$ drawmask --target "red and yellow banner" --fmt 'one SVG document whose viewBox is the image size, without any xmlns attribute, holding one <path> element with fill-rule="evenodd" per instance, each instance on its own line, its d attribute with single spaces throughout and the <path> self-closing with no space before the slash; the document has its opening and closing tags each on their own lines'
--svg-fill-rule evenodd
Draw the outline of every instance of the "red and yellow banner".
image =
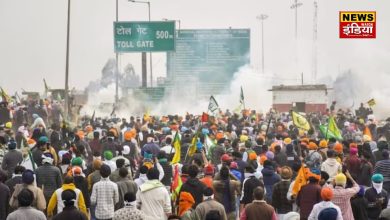
<svg viewBox="0 0 390 220">
<path fill-rule="evenodd" d="M 339 34 L 340 38 L 376 38 L 376 11 L 340 11 L 339 16 Z"/>
</svg>

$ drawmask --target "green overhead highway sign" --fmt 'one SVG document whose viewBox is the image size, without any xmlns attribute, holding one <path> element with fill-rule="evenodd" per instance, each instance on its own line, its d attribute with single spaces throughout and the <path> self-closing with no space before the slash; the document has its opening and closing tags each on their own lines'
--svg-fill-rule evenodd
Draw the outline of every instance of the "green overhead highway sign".
<svg viewBox="0 0 390 220">
<path fill-rule="evenodd" d="M 114 46 L 115 52 L 121 53 L 134 52 L 154 52 L 175 51 L 175 21 L 154 21 L 150 22 L 146 21 L 141 21 L 139 22 L 114 22 Z"/>
</svg>

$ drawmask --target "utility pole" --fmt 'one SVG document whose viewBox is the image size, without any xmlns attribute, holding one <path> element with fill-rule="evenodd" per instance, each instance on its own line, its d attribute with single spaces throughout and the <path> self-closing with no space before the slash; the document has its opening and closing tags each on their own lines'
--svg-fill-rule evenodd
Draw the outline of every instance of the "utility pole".
<svg viewBox="0 0 390 220">
<path fill-rule="evenodd" d="M 317 35 L 318 31 L 317 27 L 318 11 L 318 5 L 317 1 L 314 1 L 314 9 L 313 28 L 313 39 L 312 58 L 312 77 L 313 83 L 316 83 L 317 73 Z"/>
<path fill-rule="evenodd" d="M 68 0 L 68 4 L 67 21 L 67 30 L 66 49 L 66 60 L 65 79 L 65 94 L 64 100 L 65 98 L 64 115 L 64 119 L 62 120 L 66 120 L 68 119 L 69 111 L 69 83 L 68 85 L 69 79 L 69 49 L 70 25 L 70 16 L 71 4 L 71 0 Z"/>
<path fill-rule="evenodd" d="M 118 105 L 119 100 L 119 96 L 118 92 L 119 88 L 119 75 L 118 58 L 118 52 L 116 52 L 116 58 L 115 79 L 116 79 L 115 82 L 115 105 Z M 118 0 L 116 0 L 116 22 L 118 22 Z"/>
<path fill-rule="evenodd" d="M 262 48 L 262 74 L 264 74 L 264 20 L 268 18 L 268 15 L 262 14 L 256 17 L 256 18 L 261 21 L 261 28 L 262 42 L 261 40 Z"/>
</svg>

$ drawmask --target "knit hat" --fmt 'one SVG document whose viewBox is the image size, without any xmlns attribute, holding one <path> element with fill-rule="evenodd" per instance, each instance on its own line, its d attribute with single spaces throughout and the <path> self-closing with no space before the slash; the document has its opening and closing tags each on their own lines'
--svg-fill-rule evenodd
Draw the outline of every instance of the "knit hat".
<svg viewBox="0 0 390 220">
<path fill-rule="evenodd" d="M 335 177 L 335 181 L 337 185 L 345 185 L 347 180 L 347 179 L 345 175 L 341 173 L 337 174 Z"/>
<path fill-rule="evenodd" d="M 274 158 L 274 153 L 271 151 L 267 151 L 265 155 L 268 161 L 269 160 L 273 160 Z"/>
<path fill-rule="evenodd" d="M 384 179 L 383 175 L 381 174 L 374 174 L 371 179 L 374 183 L 382 183 Z"/>
<path fill-rule="evenodd" d="M 22 174 L 22 182 L 28 185 L 33 183 L 34 181 L 34 172 L 31 170 L 25 170 Z"/>
<path fill-rule="evenodd" d="M 107 151 L 104 152 L 104 157 L 106 160 L 110 160 L 114 157 L 113 156 L 112 152 L 107 150 Z"/>
<path fill-rule="evenodd" d="M 338 213 L 336 209 L 331 207 L 327 208 L 326 208 L 321 211 L 318 216 L 318 220 L 336 220 L 338 215 Z"/>
<path fill-rule="evenodd" d="M 356 155 L 358 153 L 358 149 L 356 148 L 350 148 L 350 154 L 352 155 Z"/>
<path fill-rule="evenodd" d="M 283 166 L 281 169 L 281 173 L 280 171 L 282 179 L 291 179 L 292 175 L 292 170 L 291 168 L 287 166 Z"/>
<path fill-rule="evenodd" d="M 323 139 L 323 141 L 322 139 L 319 143 L 319 147 L 322 148 L 326 148 L 328 143 L 327 142 L 327 141 Z"/>
<path fill-rule="evenodd" d="M 326 201 L 328 201 L 332 200 L 333 196 L 333 190 L 329 187 L 324 187 L 323 189 L 322 187 L 321 194 L 321 198 Z"/>
<path fill-rule="evenodd" d="M 213 175 L 214 173 L 214 169 L 213 165 L 209 164 L 205 166 L 203 171 L 205 175 Z"/>
<path fill-rule="evenodd" d="M 342 153 L 343 151 L 343 147 L 341 143 L 337 143 L 334 145 L 334 149 L 333 147 L 334 151 L 336 151 L 338 153 Z"/>
<path fill-rule="evenodd" d="M 223 154 L 221 157 L 221 161 L 224 162 L 228 162 L 232 160 L 230 156 L 227 154 Z"/>
<path fill-rule="evenodd" d="M 316 143 L 312 142 L 310 142 L 308 146 L 308 149 L 311 150 L 316 150 L 318 147 Z"/>
<path fill-rule="evenodd" d="M 71 162 L 72 166 L 81 166 L 83 162 L 83 160 L 79 157 L 74 158 Z"/>
<path fill-rule="evenodd" d="M 8 143 L 8 148 L 9 150 L 13 150 L 16 149 L 17 144 L 16 143 L 14 140 L 10 140 Z"/>
</svg>

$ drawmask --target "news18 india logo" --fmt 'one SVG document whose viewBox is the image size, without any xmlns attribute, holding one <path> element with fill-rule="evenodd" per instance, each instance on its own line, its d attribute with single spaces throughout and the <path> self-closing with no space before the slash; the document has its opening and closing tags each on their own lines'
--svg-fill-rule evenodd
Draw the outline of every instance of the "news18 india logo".
<svg viewBox="0 0 390 220">
<path fill-rule="evenodd" d="M 339 34 L 340 38 L 376 38 L 376 11 L 340 11 L 339 16 Z"/>
</svg>

